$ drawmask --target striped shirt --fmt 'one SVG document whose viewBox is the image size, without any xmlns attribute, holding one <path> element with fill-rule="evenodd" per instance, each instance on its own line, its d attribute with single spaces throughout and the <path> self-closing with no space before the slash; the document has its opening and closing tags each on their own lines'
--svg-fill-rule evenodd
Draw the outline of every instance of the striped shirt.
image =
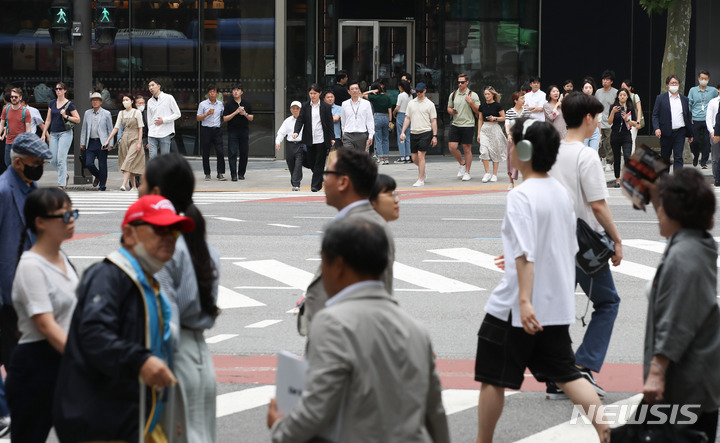
<svg viewBox="0 0 720 443">
<path fill-rule="evenodd" d="M 507 123 L 508 128 L 512 128 L 514 124 L 514 120 L 522 118 L 528 118 L 532 115 L 528 108 L 523 108 L 521 115 L 517 113 L 514 107 L 509 109 L 505 112 L 505 116 Z"/>
</svg>

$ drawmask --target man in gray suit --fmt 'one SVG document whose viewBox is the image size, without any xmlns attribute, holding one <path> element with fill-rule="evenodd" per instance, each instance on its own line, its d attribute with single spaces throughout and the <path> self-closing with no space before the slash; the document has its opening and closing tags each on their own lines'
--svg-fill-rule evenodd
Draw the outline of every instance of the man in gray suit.
<svg viewBox="0 0 720 443">
<path fill-rule="evenodd" d="M 398 306 L 379 279 L 388 265 L 389 240 L 381 226 L 366 220 L 347 218 L 328 227 L 322 243 L 322 262 L 323 284 L 328 295 L 327 308 L 316 315 L 310 332 L 307 356 L 308 363 L 307 382 L 299 402 L 288 416 L 284 417 L 278 412 L 275 400 L 271 401 L 267 419 L 273 443 L 316 441 L 319 435 L 335 434 L 335 440 L 347 443 L 377 442 L 382 443 L 442 443 L 450 441 L 447 420 L 441 397 L 441 387 L 428 334 L 419 324 Z"/>
<path fill-rule="evenodd" d="M 86 160 L 85 165 L 94 177 L 93 187 L 99 186 L 99 191 L 105 191 L 108 171 L 107 164 L 107 159 L 109 146 L 102 144 L 108 139 L 113 129 L 111 113 L 101 107 L 103 100 L 100 93 L 95 92 L 90 96 L 92 108 L 86 111 L 82 120 L 82 126 L 80 142 L 80 149 L 86 151 Z M 95 158 L 97 158 L 99 167 L 95 167 Z"/>
<path fill-rule="evenodd" d="M 377 178 L 377 164 L 363 151 L 342 149 L 338 151 L 336 159 L 329 164 L 325 173 L 324 187 L 326 194 L 327 204 L 338 209 L 338 213 L 332 223 L 342 219 L 359 219 L 378 224 L 384 229 L 389 241 L 387 266 L 383 270 L 381 277 L 387 292 L 392 294 L 393 271 L 394 255 L 395 250 L 393 238 L 386 221 L 374 210 L 368 199 Z M 327 297 L 322 282 L 322 266 L 316 272 L 312 281 L 308 287 L 298 323 L 298 330 L 301 335 L 307 335 L 307 331 L 314 316 L 319 311 L 324 308 Z"/>
</svg>

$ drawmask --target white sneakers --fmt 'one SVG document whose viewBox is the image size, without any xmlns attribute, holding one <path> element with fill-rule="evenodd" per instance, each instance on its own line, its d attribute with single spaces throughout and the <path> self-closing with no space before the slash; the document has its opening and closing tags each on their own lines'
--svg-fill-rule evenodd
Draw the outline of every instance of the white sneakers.
<svg viewBox="0 0 720 443">
<path fill-rule="evenodd" d="M 462 181 L 469 181 L 471 178 L 470 174 L 468 173 L 464 173 L 462 177 Z"/>
<path fill-rule="evenodd" d="M 493 178 L 492 174 L 488 173 L 487 173 L 483 176 L 482 181 L 484 183 L 486 183 L 491 180 L 492 176 Z"/>
<path fill-rule="evenodd" d="M 425 185 L 425 182 L 420 180 L 418 180 L 411 186 L 416 187 L 421 187 Z"/>
<path fill-rule="evenodd" d="M 490 182 L 497 182 L 497 177 L 496 175 L 492 175 L 490 179 Z"/>
<path fill-rule="evenodd" d="M 459 168 L 457 175 L 458 178 L 462 178 L 464 177 L 466 168 L 465 165 L 460 165 Z"/>
</svg>

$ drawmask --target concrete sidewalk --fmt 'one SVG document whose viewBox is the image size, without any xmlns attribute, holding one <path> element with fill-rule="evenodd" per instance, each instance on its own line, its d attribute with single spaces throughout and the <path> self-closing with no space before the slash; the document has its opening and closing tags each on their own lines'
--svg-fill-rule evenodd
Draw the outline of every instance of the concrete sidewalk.
<svg viewBox="0 0 720 443">
<path fill-rule="evenodd" d="M 457 175 L 459 164 L 450 156 L 428 156 L 426 165 L 427 173 L 426 186 L 413 189 L 412 185 L 417 179 L 417 167 L 413 164 L 400 164 L 378 165 L 379 172 L 391 176 L 397 181 L 398 189 L 408 190 L 497 191 L 507 190 L 509 183 L 506 166 L 506 162 L 501 162 L 496 183 L 482 183 L 481 179 L 484 174 L 482 162 L 478 158 L 474 158 L 471 170 L 472 179 L 464 183 Z M 291 191 L 290 174 L 284 160 L 264 159 L 251 159 L 248 164 L 246 179 L 232 182 L 226 173 L 227 181 L 219 181 L 215 177 L 214 163 L 211 159 L 212 180 L 206 181 L 203 174 L 201 157 L 186 157 L 195 173 L 196 191 L 238 191 L 242 192 L 261 191 Z M 122 175 L 118 169 L 117 156 L 109 156 L 108 161 L 108 172 L 107 192 L 124 192 L 119 190 L 122 180 Z M 38 185 L 45 187 L 57 185 L 57 172 L 48 165 Z M 67 189 L 71 191 L 97 191 L 91 184 L 74 184 L 72 174 Z M 310 193 L 310 180 L 312 172 L 304 167 L 302 186 L 299 194 Z M 702 169 L 698 166 L 698 170 L 712 182 L 712 169 Z M 604 172 L 610 187 L 614 181 L 614 173 Z M 68 158 L 68 171 L 74 171 L 73 160 Z M 85 176 L 92 178 L 91 174 L 85 169 Z M 391 162 L 397 158 L 391 156 Z"/>
</svg>

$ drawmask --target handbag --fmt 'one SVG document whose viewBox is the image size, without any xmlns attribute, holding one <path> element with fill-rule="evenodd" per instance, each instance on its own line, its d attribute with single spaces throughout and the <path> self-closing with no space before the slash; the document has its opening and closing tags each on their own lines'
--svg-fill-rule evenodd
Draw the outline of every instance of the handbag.
<svg viewBox="0 0 720 443">
<path fill-rule="evenodd" d="M 615 254 L 614 243 L 605 232 L 600 233 L 592 229 L 582 218 L 578 217 L 577 221 L 576 234 L 579 250 L 576 256 L 576 263 L 588 276 L 593 276 L 608 266 L 608 260 Z M 576 165 L 577 180 L 577 184 L 575 200 L 576 210 L 576 215 L 579 214 L 578 207 L 578 202 L 582 200 L 579 176 L 580 176 L 579 163 L 580 153 L 578 153 Z"/>
<path fill-rule="evenodd" d="M 64 121 L 64 125 L 66 130 L 71 130 L 75 127 L 76 123 L 73 122 L 66 118 Z M 67 111 L 68 106 L 69 107 L 70 102 L 69 100 L 63 108 L 63 110 Z"/>
</svg>

